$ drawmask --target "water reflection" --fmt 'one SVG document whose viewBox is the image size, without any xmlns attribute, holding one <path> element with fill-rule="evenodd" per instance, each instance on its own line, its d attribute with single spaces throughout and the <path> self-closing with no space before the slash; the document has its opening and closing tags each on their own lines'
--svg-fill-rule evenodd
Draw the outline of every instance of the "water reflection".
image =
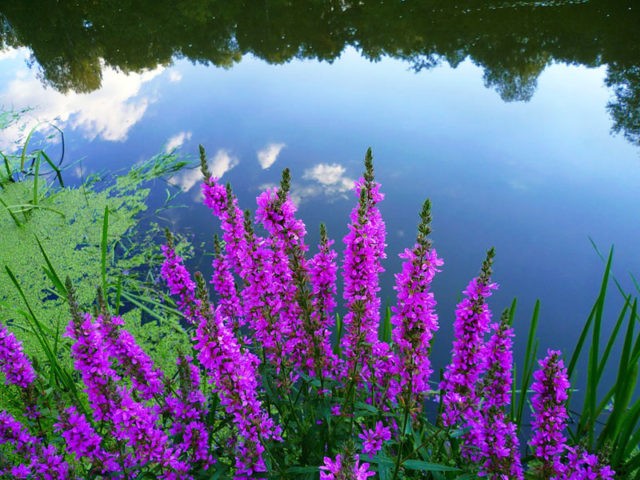
<svg viewBox="0 0 640 480">
<path fill-rule="evenodd" d="M 283 143 L 270 143 L 262 149 L 257 152 L 257 156 L 258 162 L 262 169 L 267 169 L 273 165 L 276 161 L 278 156 L 282 150 L 286 145 Z"/>
<path fill-rule="evenodd" d="M 220 179 L 229 171 L 240 163 L 239 157 L 233 155 L 225 149 L 219 149 L 212 158 L 208 159 L 208 168 L 212 175 Z M 200 183 L 202 179 L 202 174 L 200 168 L 193 168 L 170 178 L 169 183 L 179 186 L 184 192 L 190 191 L 195 185 Z M 200 201 L 199 197 L 195 200 Z"/>
<path fill-rule="evenodd" d="M 137 74 L 127 75 L 112 68 L 104 68 L 101 89 L 90 93 L 69 92 L 65 93 L 48 88 L 43 88 L 38 80 L 26 72 L 24 68 L 16 70 L 14 77 L 6 81 L 6 86 L 0 94 L 0 105 L 19 108 L 38 107 L 38 116 L 42 119 L 56 119 L 61 126 L 68 126 L 74 129 L 79 129 L 87 140 L 99 139 L 110 141 L 125 141 L 131 128 L 141 120 L 150 104 L 156 99 L 151 95 L 145 95 L 141 93 L 143 86 L 159 76 L 164 71 L 163 66 Z M 0 149 L 11 150 L 11 146 L 6 139 L 20 138 L 19 130 L 24 126 L 18 123 L 3 131 L 0 137 Z M 31 119 L 26 127 L 30 128 L 39 122 L 35 119 Z"/>
<path fill-rule="evenodd" d="M 527 101 L 534 95 L 539 74 L 551 63 L 579 64 L 591 67 L 607 65 L 606 81 L 614 93 L 608 108 L 613 120 L 613 130 L 624 134 L 629 141 L 640 145 L 640 11 L 635 0 L 590 0 L 512 1 L 498 0 L 443 2 L 439 0 L 380 1 L 348 0 L 320 2 L 271 0 L 262 2 L 208 0 L 177 4 L 167 0 L 129 2 L 125 11 L 114 1 L 80 2 L 49 0 L 36 0 L 29 2 L 6 2 L 0 8 L 0 48 L 25 46 L 31 51 L 31 64 L 38 64 L 41 80 L 61 92 L 89 93 L 108 84 L 110 72 L 137 73 L 171 64 L 175 59 L 186 58 L 194 62 L 229 68 L 249 53 L 271 63 L 282 63 L 301 58 L 332 61 L 338 58 L 347 46 L 354 46 L 368 59 L 377 60 L 385 56 L 405 60 L 416 72 L 444 62 L 455 67 L 468 57 L 483 69 L 485 85 L 495 89 L 505 101 Z M 171 80 L 179 80 L 179 74 L 173 72 Z"/>
<path fill-rule="evenodd" d="M 299 204 L 303 201 L 319 195 L 324 195 L 328 201 L 332 201 L 338 198 L 346 198 L 348 194 L 353 188 L 354 184 L 354 180 L 346 175 L 346 168 L 342 165 L 335 163 L 330 164 L 324 163 L 320 163 L 314 165 L 304 171 L 302 178 L 312 182 L 301 185 L 294 185 L 292 189 L 292 197 L 295 203 Z"/>
<path fill-rule="evenodd" d="M 180 148 L 186 141 L 190 140 L 192 136 L 192 132 L 188 131 L 182 131 L 177 134 L 172 136 L 167 142 L 165 148 L 166 153 L 170 153 Z"/>
</svg>

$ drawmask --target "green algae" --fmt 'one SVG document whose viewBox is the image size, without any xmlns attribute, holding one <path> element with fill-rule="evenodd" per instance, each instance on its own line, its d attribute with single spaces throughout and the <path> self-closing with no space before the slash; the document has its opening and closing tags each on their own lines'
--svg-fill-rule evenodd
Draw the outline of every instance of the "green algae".
<svg viewBox="0 0 640 480">
<path fill-rule="evenodd" d="M 147 209 L 148 188 L 140 188 L 145 182 L 177 171 L 186 164 L 173 155 L 162 154 L 132 168 L 129 173 L 117 177 L 111 186 L 99 190 L 97 183 L 88 183 L 76 188 L 51 188 L 43 185 L 38 192 L 37 205 L 34 201 L 34 180 L 30 178 L 19 182 L 0 182 L 0 323 L 7 325 L 23 343 L 25 351 L 38 367 L 40 373 L 53 379 L 57 367 L 74 377 L 69 351 L 70 341 L 63 336 L 70 317 L 68 305 L 57 279 L 70 278 L 76 290 L 77 299 L 83 309 L 91 312 L 98 286 L 106 287 L 108 295 L 119 303 L 124 290 L 125 295 L 143 297 L 149 292 L 140 276 L 147 275 L 158 256 L 158 247 L 151 243 L 152 232 L 146 235 L 146 243 L 137 243 L 136 239 L 142 237 L 138 223 L 139 215 Z M 130 302 L 125 302 L 123 317 L 126 327 L 166 374 L 174 373 L 176 350 L 190 350 L 189 338 L 179 326 L 179 317 L 166 308 L 141 308 Z M 137 304 L 143 306 L 153 299 L 145 298 Z M 125 250 L 121 246 L 124 242 L 132 245 Z M 54 360 L 45 350 L 53 352 Z M 43 342 L 48 342 L 48 348 L 43 348 Z"/>
</svg>

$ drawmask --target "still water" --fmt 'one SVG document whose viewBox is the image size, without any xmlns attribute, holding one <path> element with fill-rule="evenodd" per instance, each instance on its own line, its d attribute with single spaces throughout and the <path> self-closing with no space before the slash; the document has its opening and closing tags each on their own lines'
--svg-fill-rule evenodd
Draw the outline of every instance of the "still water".
<svg viewBox="0 0 640 480">
<path fill-rule="evenodd" d="M 496 316 L 517 296 L 516 347 L 522 351 L 534 301 L 542 300 L 540 326 L 541 348 L 572 349 L 598 290 L 603 266 L 589 239 L 605 251 L 615 244 L 614 274 L 631 291 L 630 273 L 640 274 L 640 10 L 634 1 L 504 1 L 442 2 L 433 0 L 396 2 L 217 2 L 190 2 L 188 9 L 169 1 L 135 2 L 120 10 L 114 2 L 0 2 L 0 105 L 6 109 L 33 108 L 24 118 L 29 122 L 52 121 L 65 131 L 67 177 L 79 181 L 94 172 L 118 171 L 161 151 L 174 149 L 195 159 L 198 143 L 207 147 L 212 171 L 233 185 L 243 208 L 253 207 L 260 188 L 278 183 L 281 169 L 289 166 L 293 175 L 293 194 L 314 246 L 319 222 L 327 224 L 330 236 L 339 240 L 345 235 L 349 212 L 356 201 L 349 188 L 361 173 L 365 148 L 373 148 L 376 174 L 387 196 L 381 207 L 388 228 L 388 257 L 382 291 L 383 301 L 393 302 L 393 274 L 401 269 L 397 254 L 414 241 L 419 208 L 428 196 L 433 204 L 433 242 L 446 264 L 434 283 L 442 328 L 433 346 L 435 359 L 446 360 L 450 346 L 454 307 L 464 286 L 478 272 L 486 249 L 496 246 L 495 279 L 502 286 L 490 303 Z M 193 235 L 195 242 L 210 241 L 216 224 L 198 200 L 199 173 L 194 169 L 155 186 L 151 207 L 160 205 L 167 189 L 182 189 L 181 202 L 189 206 L 163 214 L 175 230 Z M 0 140 L 0 150 L 9 150 L 19 132 L 9 129 Z"/>
</svg>

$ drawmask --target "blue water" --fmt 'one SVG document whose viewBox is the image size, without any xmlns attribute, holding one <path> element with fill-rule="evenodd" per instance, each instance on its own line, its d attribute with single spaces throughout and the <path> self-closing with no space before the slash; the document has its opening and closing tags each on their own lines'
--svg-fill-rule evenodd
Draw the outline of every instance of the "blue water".
<svg viewBox="0 0 640 480">
<path fill-rule="evenodd" d="M 446 263 L 434 283 L 441 325 L 433 350 L 436 363 L 444 364 L 450 350 L 454 307 L 464 286 L 477 274 L 487 248 L 496 246 L 495 279 L 501 287 L 490 303 L 496 317 L 517 296 L 516 348 L 522 353 L 534 300 L 542 300 L 539 332 L 542 346 L 571 350 L 598 291 L 603 265 L 590 243 L 589 237 L 605 252 L 615 244 L 614 273 L 627 290 L 633 288 L 628 273 L 640 274 L 640 149 L 620 136 L 612 135 L 606 105 L 612 94 L 604 84 L 606 69 L 552 64 L 541 73 L 531 101 L 505 103 L 495 91 L 484 86 L 483 71 L 468 59 L 455 68 L 444 65 L 414 74 L 403 61 L 384 58 L 372 64 L 350 47 L 332 64 L 300 59 L 274 66 L 248 55 L 230 70 L 196 65 L 184 60 L 140 74 L 125 74 L 105 66 L 100 89 L 87 94 L 64 93 L 42 86 L 35 67 L 28 67 L 25 49 L 0 53 L 0 105 L 6 108 L 34 107 L 24 117 L 28 123 L 48 119 L 64 130 L 66 178 L 76 184 L 91 173 L 120 171 L 171 146 L 196 161 L 198 143 L 207 147 L 211 169 L 234 187 L 243 208 L 253 208 L 260 188 L 278 183 L 282 167 L 290 167 L 293 177 L 292 194 L 307 225 L 313 252 L 318 239 L 318 224 L 323 221 L 339 247 L 355 200 L 348 187 L 361 173 L 365 148 L 372 146 L 377 178 L 387 196 L 381 207 L 388 229 L 388 253 L 382 285 L 383 302 L 393 303 L 393 274 L 401 269 L 397 254 L 412 244 L 423 199 L 430 197 L 433 205 L 433 243 Z M 196 170 L 180 173 L 171 184 L 156 182 L 151 207 L 159 207 L 166 190 L 184 189 L 178 200 L 189 208 L 164 211 L 163 218 L 177 231 L 192 234 L 195 243 L 209 242 L 217 224 L 198 200 L 199 176 Z M 10 129 L 0 141 L 5 150 L 18 132 Z M 53 137 L 50 152 L 61 148 Z M 206 267 L 207 256 L 198 262 Z"/>
</svg>

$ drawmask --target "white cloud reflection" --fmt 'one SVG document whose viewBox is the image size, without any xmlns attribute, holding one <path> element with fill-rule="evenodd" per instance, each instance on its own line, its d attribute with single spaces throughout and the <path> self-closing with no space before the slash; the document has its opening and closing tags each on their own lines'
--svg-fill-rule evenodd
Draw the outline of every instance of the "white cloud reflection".
<svg viewBox="0 0 640 480">
<path fill-rule="evenodd" d="M 353 188 L 354 182 L 353 180 L 345 176 L 346 170 L 344 166 L 335 163 L 329 164 L 322 163 L 314 166 L 310 169 L 305 170 L 303 178 L 315 180 L 324 186 L 334 188 L 342 191 L 346 191 Z"/>
<path fill-rule="evenodd" d="M 329 164 L 325 163 L 320 163 L 304 171 L 302 179 L 313 181 L 304 185 L 294 184 L 291 189 L 291 196 L 294 203 L 298 205 L 305 200 L 317 196 L 324 195 L 333 199 L 340 197 L 345 198 L 347 192 L 353 189 L 354 184 L 354 180 L 345 175 L 346 171 L 345 167 L 336 163 Z"/>
<path fill-rule="evenodd" d="M 181 81 L 182 79 L 182 75 L 179 71 L 175 70 L 171 70 L 170 72 L 169 70 L 169 81 L 172 83 L 177 83 Z"/>
<path fill-rule="evenodd" d="M 283 143 L 270 143 L 262 149 L 257 152 L 258 161 L 262 169 L 267 169 L 273 165 L 276 162 L 277 158 L 281 151 L 286 145 Z"/>
<path fill-rule="evenodd" d="M 183 131 L 171 137 L 167 142 L 165 147 L 165 151 L 169 153 L 182 146 L 184 142 L 190 140 L 192 136 L 192 132 L 188 131 Z"/>
<path fill-rule="evenodd" d="M 28 50 L 24 47 L 16 49 L 12 48 L 8 48 L 0 51 L 0 61 L 5 60 L 9 60 L 14 59 L 21 55 L 24 56 L 28 55 Z"/>
<path fill-rule="evenodd" d="M 239 164 L 239 160 L 237 156 L 232 156 L 226 149 L 219 149 L 213 158 L 208 161 L 208 167 L 213 176 L 218 178 L 222 178 L 224 174 Z M 191 190 L 195 185 L 201 181 L 202 175 L 200 168 L 195 168 L 191 170 L 182 172 L 181 174 L 174 176 L 169 179 L 169 183 L 179 186 L 185 192 Z"/>
<path fill-rule="evenodd" d="M 26 125 L 21 125 L 28 131 L 40 121 L 51 121 L 61 128 L 79 130 L 84 137 L 90 140 L 97 138 L 108 141 L 125 141 L 132 127 L 141 120 L 153 98 L 141 94 L 142 87 L 163 72 L 164 66 L 138 74 L 126 74 L 111 68 L 103 67 L 101 89 L 88 93 L 69 92 L 65 94 L 44 86 L 36 76 L 36 71 L 25 67 L 18 69 L 13 78 L 6 83 L 6 87 L 0 93 L 0 104 L 6 109 L 18 110 L 33 107 L 29 115 L 22 118 Z M 14 125 L 0 132 L 0 147 L 16 147 L 11 142 L 20 137 L 20 125 Z M 27 58 L 28 53 L 20 51 L 15 55 Z M 4 51 L 2 57 L 11 58 L 12 53 Z"/>
</svg>

